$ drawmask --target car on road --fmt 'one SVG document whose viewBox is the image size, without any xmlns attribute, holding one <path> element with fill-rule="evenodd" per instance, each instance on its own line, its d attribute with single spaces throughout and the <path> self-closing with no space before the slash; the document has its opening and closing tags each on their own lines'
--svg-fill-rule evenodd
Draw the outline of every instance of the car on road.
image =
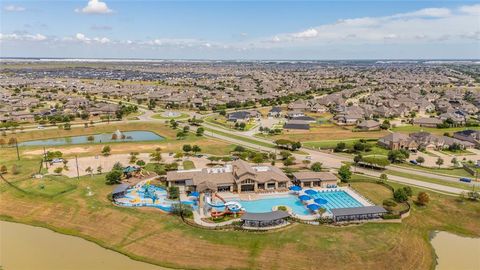
<svg viewBox="0 0 480 270">
<path fill-rule="evenodd" d="M 415 160 L 411 160 L 409 161 L 411 164 L 418 165 L 418 162 Z"/>
<path fill-rule="evenodd" d="M 463 177 L 459 179 L 459 181 L 469 183 L 472 181 L 470 178 Z"/>
<path fill-rule="evenodd" d="M 46 128 L 42 125 L 40 125 L 36 127 L 38 128 L 36 129 L 42 129 Z"/>
</svg>

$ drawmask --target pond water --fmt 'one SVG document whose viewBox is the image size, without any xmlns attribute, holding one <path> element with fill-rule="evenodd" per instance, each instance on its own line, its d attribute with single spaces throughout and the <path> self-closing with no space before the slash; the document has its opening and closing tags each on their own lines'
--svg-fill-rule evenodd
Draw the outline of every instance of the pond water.
<svg viewBox="0 0 480 270">
<path fill-rule="evenodd" d="M 126 269 L 145 270 L 163 270 L 168 269 L 157 266 L 133 260 L 126 256 L 116 252 L 103 248 L 96 244 L 78 237 L 60 234 L 44 228 L 15 223 L 0 221 L 0 265 L 2 269 L 29 270 L 33 269 L 38 270 L 58 270 L 63 269 L 74 270 L 95 269 L 110 270 Z"/>
<path fill-rule="evenodd" d="M 454 269 L 459 270 L 480 270 L 480 238 L 473 238 L 463 237 L 453 234 L 445 232 L 436 232 L 431 241 L 437 256 L 437 263 L 436 270 L 450 270 Z"/>
<path fill-rule="evenodd" d="M 118 132 L 112 133 L 108 133 L 92 135 L 87 135 L 57 138 L 38 140 L 27 141 L 19 143 L 19 146 L 48 146 L 69 145 L 76 144 L 99 143 L 122 142 L 154 141 L 160 141 L 165 139 L 161 136 L 153 132 L 149 131 L 126 131 L 119 133 Z M 112 135 L 116 133 L 117 135 L 118 139 L 112 139 Z M 93 141 L 88 141 L 88 136 L 93 136 Z M 121 135 L 125 135 L 124 136 L 123 140 Z"/>
</svg>

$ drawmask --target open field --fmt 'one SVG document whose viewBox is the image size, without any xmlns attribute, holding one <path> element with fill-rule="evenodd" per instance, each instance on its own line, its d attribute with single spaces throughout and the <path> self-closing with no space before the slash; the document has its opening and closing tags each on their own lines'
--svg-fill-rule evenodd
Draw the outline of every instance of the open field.
<svg viewBox="0 0 480 270">
<path fill-rule="evenodd" d="M 445 186 L 449 186 L 462 189 L 471 190 L 472 186 L 469 185 L 459 181 L 458 182 L 446 181 L 428 177 L 413 174 L 396 171 L 390 170 L 386 170 L 385 173 L 393 175 L 422 181 L 427 182 L 444 185 Z"/>
<path fill-rule="evenodd" d="M 433 230 L 443 230 L 470 236 L 480 236 L 480 204 L 469 202 L 458 203 L 453 197 L 430 193 L 431 203 L 425 208 L 413 206 L 411 217 L 404 220 L 402 224 L 368 224 L 344 227 L 314 226 L 297 224 L 279 232 L 259 234 L 236 231 L 211 231 L 194 228 L 184 224 L 176 217 L 162 213 L 154 209 L 133 209 L 117 207 L 110 203 L 107 198 L 113 187 L 104 185 L 103 175 L 96 175 L 93 177 L 86 176 L 77 181 L 58 177 L 53 184 L 44 183 L 44 190 L 55 189 L 58 182 L 63 182 L 76 188 L 54 196 L 41 196 L 30 191 L 41 188 L 36 183 L 22 186 L 26 191 L 22 192 L 2 182 L 0 184 L 0 219 L 47 227 L 63 233 L 79 236 L 95 242 L 103 246 L 126 254 L 134 258 L 169 267 L 221 269 L 310 269 L 318 267 L 336 269 L 341 265 L 344 269 L 364 269 L 368 268 L 387 269 L 431 269 L 434 263 L 432 248 L 428 241 L 429 232 Z M 373 201 L 381 201 L 392 196 L 387 189 L 367 183 L 352 183 L 356 189 Z M 20 161 L 24 171 L 36 171 L 39 160 L 32 159 Z M 4 156 L 9 164 L 16 163 L 14 149 L 7 149 Z M 8 180 L 18 181 L 21 176 L 8 174 L 4 176 Z M 305 260 L 305 252 L 314 257 L 322 260 Z M 87 186 L 93 193 L 92 197 L 87 195 Z"/>
<path fill-rule="evenodd" d="M 270 136 L 268 137 L 275 140 L 280 138 L 287 139 L 297 141 L 308 142 L 312 141 L 335 140 L 362 139 L 375 139 L 379 138 L 388 134 L 387 131 L 356 132 L 354 132 L 349 128 L 329 124 L 327 125 L 321 125 L 313 126 L 308 132 L 302 131 L 284 131 L 284 133 L 279 135 Z"/>
<path fill-rule="evenodd" d="M 239 131 L 248 131 L 257 125 L 256 121 L 252 120 L 245 122 L 246 125 L 244 130 L 239 130 L 235 129 L 235 124 L 236 123 L 227 121 L 226 117 L 222 116 L 220 116 L 214 115 L 216 116 L 207 117 L 203 120 L 211 124 L 227 129 L 231 129 Z"/>
<path fill-rule="evenodd" d="M 437 129 L 439 128 L 434 128 L 422 127 L 414 125 L 405 125 L 407 126 L 402 126 L 391 128 L 392 131 L 397 132 L 407 133 L 418 132 L 422 131 L 431 133 L 437 135 L 442 135 L 445 133 L 449 133 L 451 134 L 457 131 L 466 130 L 464 129 L 480 130 L 480 127 L 465 127 L 447 128 Z"/>
</svg>

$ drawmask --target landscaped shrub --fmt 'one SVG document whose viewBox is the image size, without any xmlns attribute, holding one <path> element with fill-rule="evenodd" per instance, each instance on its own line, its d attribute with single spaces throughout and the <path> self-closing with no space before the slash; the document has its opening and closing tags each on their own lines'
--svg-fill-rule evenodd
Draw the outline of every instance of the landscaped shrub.
<svg viewBox="0 0 480 270">
<path fill-rule="evenodd" d="M 281 211 L 287 211 L 287 207 L 285 206 L 278 206 L 277 209 Z"/>
<path fill-rule="evenodd" d="M 394 197 L 395 201 L 400 202 L 404 202 L 408 200 L 408 196 L 405 190 L 406 189 L 401 188 L 394 191 Z"/>
<path fill-rule="evenodd" d="M 173 204 L 171 208 L 171 213 L 175 215 L 184 217 L 185 218 L 189 218 L 193 217 L 193 209 L 191 205 L 176 203 L 177 204 Z"/>
<path fill-rule="evenodd" d="M 386 199 L 383 201 L 383 205 L 387 207 L 393 207 L 397 206 L 397 203 L 391 199 Z"/>
<path fill-rule="evenodd" d="M 121 181 L 121 177 L 122 173 L 120 171 L 116 170 L 112 170 L 111 172 L 107 173 L 107 174 L 105 178 L 106 184 L 109 185 L 119 184 Z"/>
<path fill-rule="evenodd" d="M 174 200 L 174 199 L 178 199 L 179 197 L 179 189 L 180 188 L 176 187 L 173 186 L 168 188 L 168 198 Z"/>
</svg>

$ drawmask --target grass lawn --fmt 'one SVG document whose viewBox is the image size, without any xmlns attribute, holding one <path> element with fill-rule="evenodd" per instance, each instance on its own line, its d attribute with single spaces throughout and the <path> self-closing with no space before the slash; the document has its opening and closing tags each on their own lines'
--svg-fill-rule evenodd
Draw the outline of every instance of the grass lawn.
<svg viewBox="0 0 480 270">
<path fill-rule="evenodd" d="M 71 184 L 61 176 L 58 177 L 54 176 L 47 176 L 41 179 L 35 179 L 33 178 L 20 181 L 14 182 L 15 186 L 21 189 L 30 194 L 38 195 L 42 195 L 52 197 L 74 190 L 77 186 Z"/>
<path fill-rule="evenodd" d="M 360 140 L 356 139 L 350 139 L 348 140 L 334 140 L 320 141 L 310 142 L 306 142 L 302 143 L 307 147 L 318 149 L 334 149 L 337 145 L 337 144 L 341 142 L 345 143 L 347 149 L 353 149 L 354 144 Z M 388 155 L 389 150 L 382 147 L 378 146 L 375 139 L 368 139 L 367 142 L 371 147 L 370 151 L 363 151 L 359 153 L 363 155 L 364 156 L 379 155 L 386 156 Z"/>
<path fill-rule="evenodd" d="M 401 172 L 390 170 L 386 170 L 385 173 L 398 176 L 416 180 L 427 182 L 444 185 L 463 189 L 470 190 L 473 188 L 472 187 L 464 183 L 460 182 L 456 182 L 441 180 L 433 178 L 421 176 L 418 175 Z"/>
<path fill-rule="evenodd" d="M 451 175 L 451 176 L 466 177 L 474 177 L 462 168 L 433 168 L 420 166 L 416 165 L 412 165 L 407 163 L 401 163 L 399 164 L 394 164 L 397 166 L 414 169 L 420 170 L 433 173 Z"/>
<path fill-rule="evenodd" d="M 59 177 L 58 181 L 66 181 L 76 187 L 74 190 L 51 197 L 42 196 L 21 192 L 0 180 L 0 219 L 50 228 L 61 233 L 73 235 L 87 239 L 107 248 L 123 253 L 136 259 L 168 267 L 187 269 L 316 269 L 320 261 L 307 258 L 321 258 L 322 269 L 392 269 L 433 269 L 435 264 L 432 248 L 427 239 L 432 230 L 442 230 L 473 237 L 480 237 L 480 203 L 468 202 L 457 202 L 456 198 L 429 192 L 431 201 L 427 207 L 413 206 L 411 215 L 400 224 L 380 223 L 369 223 L 356 226 L 337 227 L 296 224 L 279 232 L 265 233 L 251 233 L 239 231 L 213 231 L 191 227 L 183 223 L 179 218 L 163 213 L 156 209 L 116 207 L 107 198 L 113 187 L 105 185 L 103 175 L 81 177 L 80 181 L 63 179 Z M 4 152 L 2 148 L 2 162 L 21 164 L 26 176 L 37 171 L 38 159 L 15 161 L 15 152 L 9 149 Z M 388 194 L 381 190 L 366 192 L 374 186 L 352 183 L 367 196 L 371 199 L 380 201 Z M 21 176 L 6 174 L 7 181 Z M 92 197 L 87 195 L 88 186 L 93 193 Z M 418 193 L 419 189 L 413 188 L 414 194 Z M 401 187 L 397 184 L 392 183 L 393 187 Z M 35 190 L 37 185 L 31 185 Z"/>
<path fill-rule="evenodd" d="M 205 117 L 204 121 L 213 125 L 224 128 L 229 130 L 244 131 L 248 131 L 257 125 L 256 121 L 254 119 L 244 123 L 246 124 L 245 129 L 241 130 L 239 129 L 235 129 L 235 124 L 236 123 L 227 121 L 227 118 L 223 116 L 219 115 L 214 115 L 216 116 Z"/>
<path fill-rule="evenodd" d="M 391 128 L 392 131 L 397 132 L 410 133 L 423 131 L 438 135 L 442 135 L 447 132 L 451 134 L 455 132 L 467 129 L 478 130 L 480 130 L 480 127 L 464 127 L 446 128 L 442 129 L 434 128 L 422 127 L 414 125 L 405 125 L 407 126 L 402 126 Z"/>
<path fill-rule="evenodd" d="M 274 144 L 267 143 L 243 136 L 239 136 L 237 135 L 208 128 L 209 127 L 204 127 L 205 131 L 207 132 L 211 132 L 224 136 L 232 138 L 243 141 L 254 144 L 267 147 L 275 147 Z"/>
<path fill-rule="evenodd" d="M 172 119 L 184 119 L 189 117 L 189 115 L 185 113 L 181 113 L 181 114 L 177 116 L 171 117 L 163 116 L 162 114 L 164 113 L 159 113 L 151 116 L 152 118 L 157 119 L 169 120 Z"/>
<path fill-rule="evenodd" d="M 183 166 L 184 170 L 186 170 L 195 169 L 195 165 L 194 165 L 193 161 L 189 160 L 185 160 L 184 162 L 183 160 Z"/>
<path fill-rule="evenodd" d="M 463 150 L 451 151 L 448 149 L 443 149 L 438 151 L 447 155 L 463 156 L 468 155 L 474 155 L 476 154 L 467 150 Z"/>
</svg>

